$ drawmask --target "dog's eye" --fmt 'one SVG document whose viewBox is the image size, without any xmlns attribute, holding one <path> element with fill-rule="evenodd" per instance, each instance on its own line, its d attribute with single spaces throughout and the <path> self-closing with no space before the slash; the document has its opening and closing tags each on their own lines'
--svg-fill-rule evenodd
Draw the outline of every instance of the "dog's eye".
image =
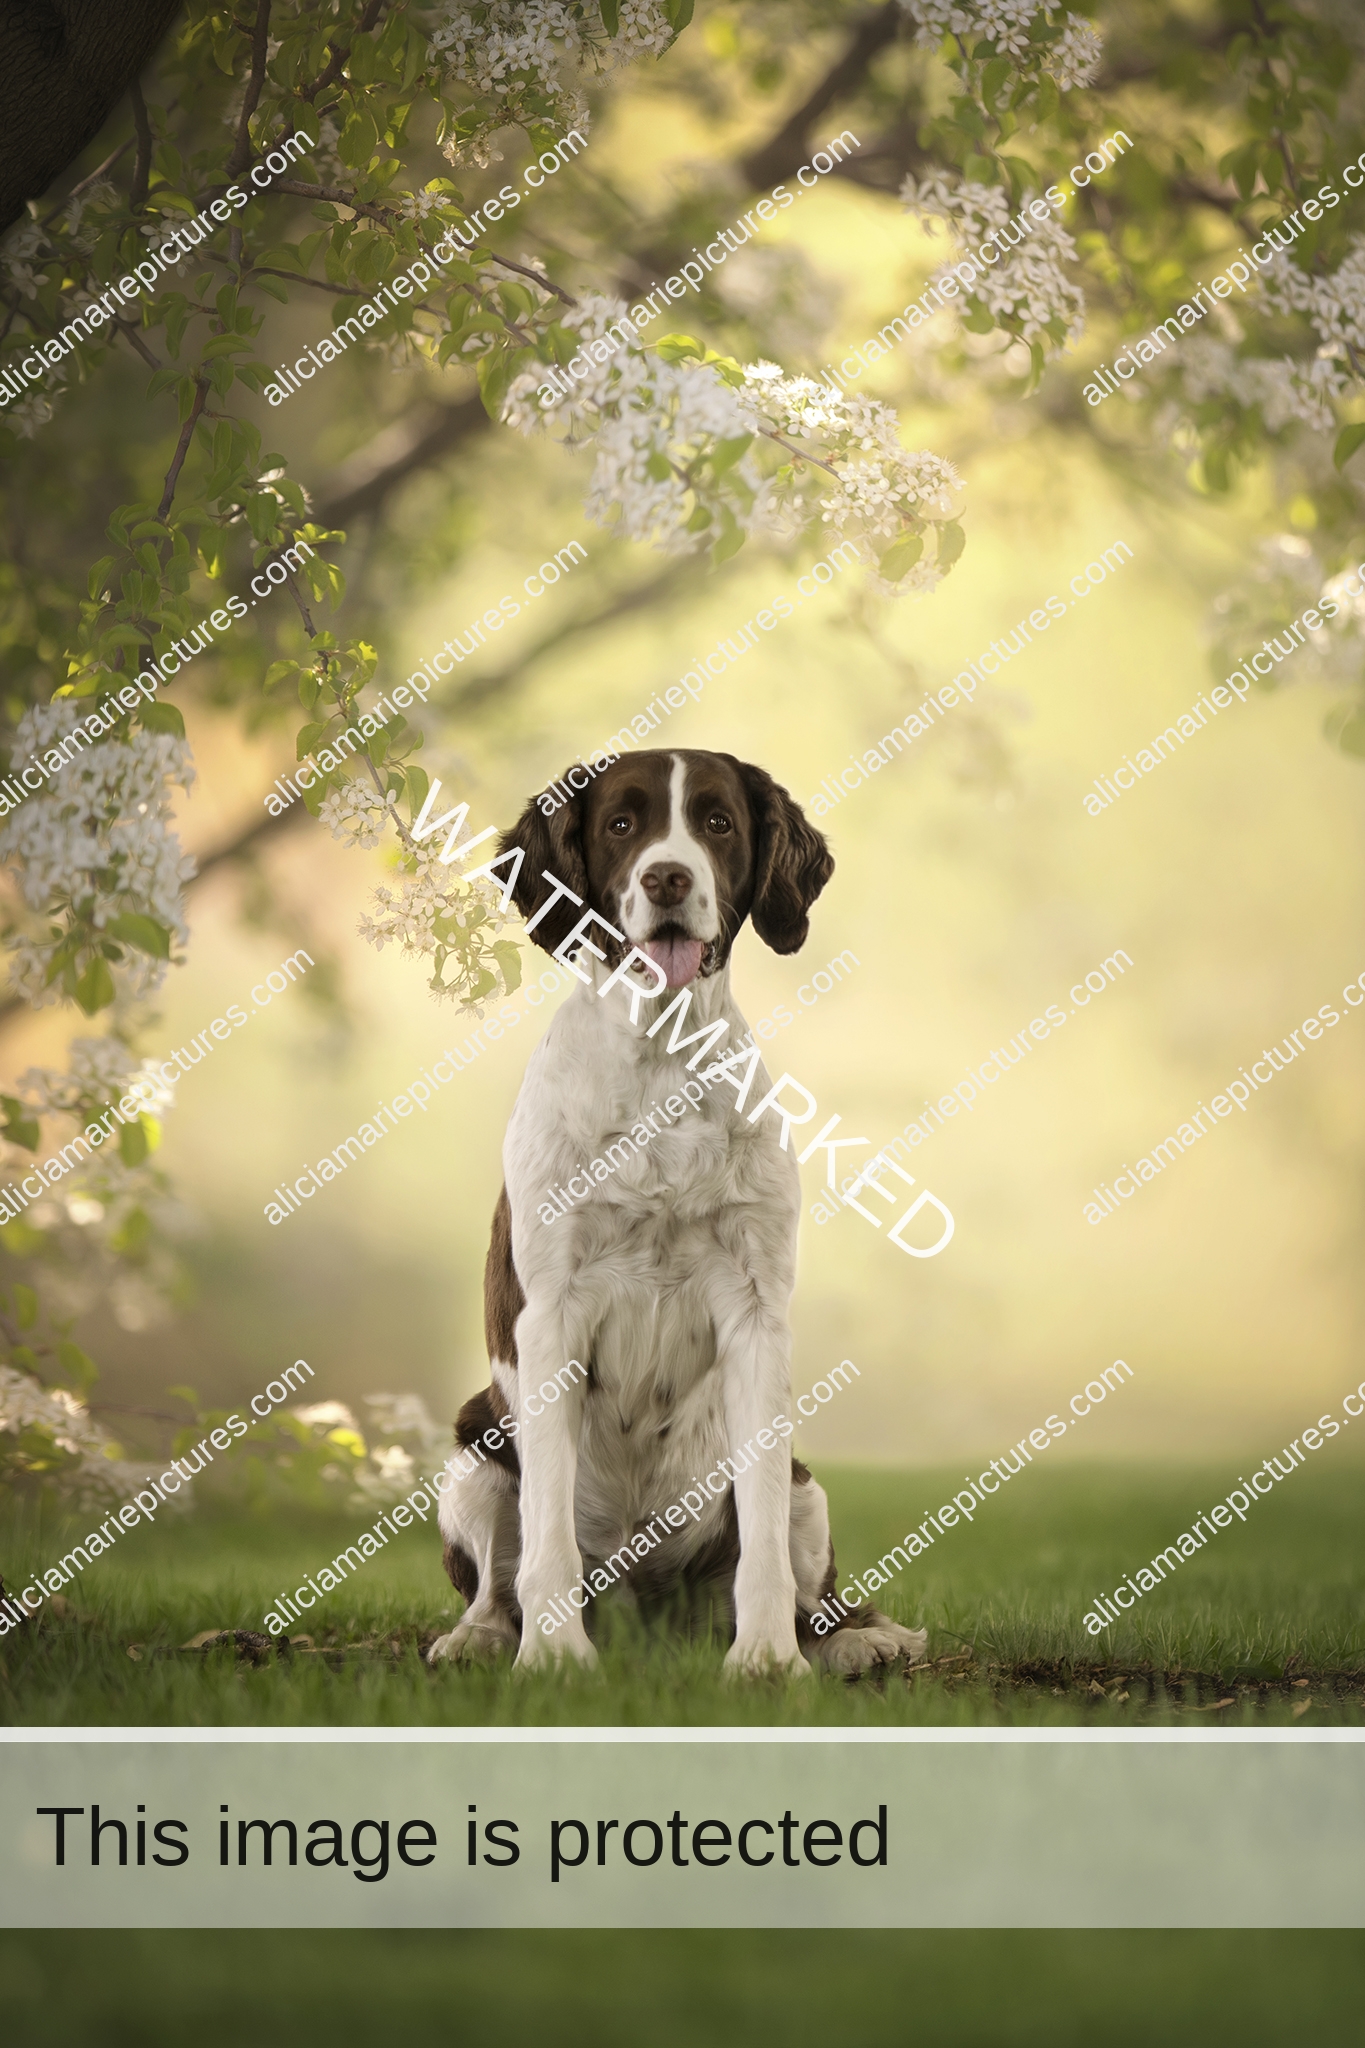
<svg viewBox="0 0 1365 2048">
<path fill-rule="evenodd" d="M 608 832 L 620 836 L 630 831 L 633 827 L 634 819 L 628 814 L 618 814 L 609 820 L 607 826 Z"/>
<path fill-rule="evenodd" d="M 712 812 L 708 818 L 708 829 L 718 834 L 726 834 L 732 830 L 732 821 L 728 815 L 718 810 Z"/>
</svg>

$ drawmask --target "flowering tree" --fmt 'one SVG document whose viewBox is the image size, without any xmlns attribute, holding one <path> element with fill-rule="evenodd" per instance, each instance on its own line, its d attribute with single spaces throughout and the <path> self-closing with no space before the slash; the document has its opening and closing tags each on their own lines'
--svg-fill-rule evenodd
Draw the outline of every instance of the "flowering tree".
<svg viewBox="0 0 1365 2048">
<path fill-rule="evenodd" d="M 795 177 L 834 118 L 859 140 L 832 175 L 876 190 L 942 246 L 918 312 L 870 353 L 909 339 L 919 407 L 938 414 L 949 451 L 970 408 L 1029 400 L 1034 432 L 1084 438 L 1145 491 L 1224 493 L 1258 469 L 1289 508 L 1295 530 L 1219 615 L 1228 645 L 1345 565 L 1356 528 L 1363 200 L 1347 172 L 1365 150 L 1356 80 L 1360 25 L 1333 9 L 1218 0 L 1173 14 L 1160 0 L 1127 0 L 1104 22 L 1033 0 L 713 0 L 692 23 L 692 0 L 256 0 L 239 12 L 193 0 L 101 134 L 63 167 L 6 235 L 0 291 L 0 440 L 12 477 L 10 546 L 0 570 L 1 856 L 12 878 L 9 936 L 15 996 L 102 1019 L 107 1035 L 74 1046 L 68 1071 L 29 1073 L 1 1103 L 11 1165 L 42 1153 L 47 1119 L 108 1129 L 43 1217 L 11 1216 L 0 1241 L 41 1276 L 57 1321 L 39 1353 L 13 1299 L 0 1331 L 20 1372 L 79 1381 L 66 1324 L 87 1299 L 63 1280 L 73 1240 L 142 1315 L 166 1267 L 154 1222 L 168 1189 L 154 1161 L 165 1097 L 110 1120 L 141 1069 L 134 1047 L 145 1007 L 188 946 L 191 867 L 172 830 L 171 793 L 194 775 L 182 714 L 166 690 L 181 670 L 252 729 L 299 703 L 298 753 L 333 760 L 304 801 L 338 840 L 391 847 L 398 871 L 365 929 L 424 958 L 434 992 L 475 1005 L 515 985 L 520 965 L 494 890 L 467 880 L 414 724 L 372 714 L 385 635 L 414 566 L 372 535 L 388 598 L 353 572 L 346 542 L 419 467 L 440 473 L 454 505 L 479 435 L 519 431 L 587 450 L 586 512 L 608 532 L 658 550 L 664 578 L 762 539 L 795 548 L 824 533 L 858 540 L 872 598 L 928 594 L 962 552 L 964 485 L 952 460 L 908 445 L 890 405 L 846 389 L 821 365 L 819 285 L 795 249 L 754 243 L 700 279 L 682 330 L 644 341 L 629 296 L 674 272 L 761 193 Z M 778 102 L 770 134 L 647 209 L 592 170 L 593 120 L 644 64 L 651 80 L 722 116 Z M 270 444 L 293 393 L 279 360 L 305 338 L 319 375 L 402 444 L 330 496 Z M 1193 287 L 1266 229 L 1272 254 L 1238 296 L 1179 329 Z M 1174 316 L 1179 334 L 1102 406 L 1084 394 L 1126 339 Z M 1357 610 L 1343 604 L 1328 670 L 1358 689 Z M 1332 738 L 1365 753 L 1365 713 L 1348 693 L 1331 715 Z M 247 602 L 251 575 L 277 602 Z M 1339 203 L 1304 203 L 1331 182 Z M 328 752 L 358 729 L 363 749 Z"/>
</svg>

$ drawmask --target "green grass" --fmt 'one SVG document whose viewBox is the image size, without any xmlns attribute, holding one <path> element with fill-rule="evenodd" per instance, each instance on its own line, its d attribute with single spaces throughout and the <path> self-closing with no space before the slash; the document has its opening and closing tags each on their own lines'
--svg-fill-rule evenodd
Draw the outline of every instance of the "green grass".
<svg viewBox="0 0 1365 2048">
<path fill-rule="evenodd" d="M 1229 1489 L 1229 1474 L 1134 1468 L 1039 1472 L 997 1497 L 972 1528 L 956 1528 L 877 1598 L 898 1620 L 929 1625 L 931 1658 L 964 1660 L 908 1679 L 722 1682 L 720 1644 L 647 1633 L 626 1614 L 608 1617 L 598 1671 L 513 1677 L 509 1668 L 427 1670 L 419 1647 L 459 1612 L 430 1529 L 399 1538 L 315 1612 L 311 1634 L 326 1654 L 267 1659 L 259 1668 L 225 1650 L 185 1653 L 177 1645 L 208 1628 L 257 1628 L 275 1594 L 330 1557 L 361 1523 L 258 1523 L 203 1516 L 130 1536 L 68 1589 L 73 1613 L 4 1639 L 0 1652 L 0 1719 L 31 1724 L 412 1724 L 697 1723 L 880 1725 L 1013 1722 L 1108 1725 L 1202 1717 L 1185 1725 L 1358 1722 L 1365 1707 L 1365 1490 L 1351 1468 L 1304 1473 L 1227 1531 L 1097 1643 L 1081 1624 L 1095 1591 L 1114 1587 Z M 824 1470 L 842 1566 L 863 1569 L 948 1495 L 960 1473 Z M 11 1586 L 67 1548 L 74 1533 L 13 1523 L 0 1537 L 0 1571 Z"/>
<path fill-rule="evenodd" d="M 1304 2038 L 1324 2047 L 1358 2040 L 1365 1985 L 1365 1941 L 1355 1932 L 729 1932 L 120 1932 L 0 1934 L 7 2039 L 18 2048 L 177 2048 L 188 2026 L 203 2048 L 321 2039 L 338 2048 L 390 2039 L 399 2026 L 427 2023 L 439 2039 L 589 2043 L 595 2048 L 689 2048 L 692 2043 L 803 2047 L 859 2040 L 929 2038 L 953 2048 L 1058 2048 L 1058 2044 L 1102 2042 L 1106 2048 L 1145 2048 L 1176 2014 L 1182 2037 L 1249 2045 Z"/>
</svg>

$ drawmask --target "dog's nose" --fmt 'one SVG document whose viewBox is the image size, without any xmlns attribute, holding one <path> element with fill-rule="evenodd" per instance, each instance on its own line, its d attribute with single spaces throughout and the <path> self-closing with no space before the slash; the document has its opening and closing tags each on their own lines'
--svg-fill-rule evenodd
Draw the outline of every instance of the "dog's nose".
<svg viewBox="0 0 1365 2048">
<path fill-rule="evenodd" d="M 661 908 L 674 908 L 685 900 L 693 888 L 694 878 L 690 870 L 676 861 L 656 862 L 645 870 L 640 877 L 640 885 L 650 902 Z"/>
</svg>

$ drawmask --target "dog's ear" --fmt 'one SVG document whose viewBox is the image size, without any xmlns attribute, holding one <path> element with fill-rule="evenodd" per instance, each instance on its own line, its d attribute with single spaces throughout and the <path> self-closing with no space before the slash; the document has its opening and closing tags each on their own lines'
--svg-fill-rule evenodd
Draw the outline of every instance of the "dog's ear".
<svg viewBox="0 0 1365 2048">
<path fill-rule="evenodd" d="M 582 845 L 582 798 L 579 793 L 566 800 L 546 793 L 530 798 L 518 821 L 499 841 L 500 855 L 518 847 L 525 855 L 512 895 L 516 908 L 527 921 L 556 893 L 545 876 L 547 871 L 585 901 L 589 887 Z M 572 930 L 582 914 L 572 900 L 563 896 L 531 934 L 532 942 L 552 954 Z M 558 807 L 547 814 L 543 806 L 557 801 Z"/>
<path fill-rule="evenodd" d="M 739 763 L 756 825 L 755 887 L 750 913 L 755 932 L 775 953 L 788 954 L 799 950 L 808 935 L 808 911 L 833 873 L 834 862 L 824 837 L 810 825 L 793 798 L 762 769 L 751 764 Z"/>
</svg>

